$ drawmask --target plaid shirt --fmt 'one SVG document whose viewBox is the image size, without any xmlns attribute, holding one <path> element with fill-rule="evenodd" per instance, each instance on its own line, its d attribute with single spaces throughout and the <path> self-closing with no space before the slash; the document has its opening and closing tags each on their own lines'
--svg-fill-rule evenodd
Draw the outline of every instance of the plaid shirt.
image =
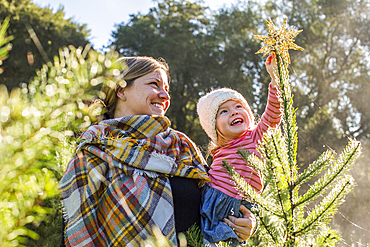
<svg viewBox="0 0 370 247">
<path fill-rule="evenodd" d="M 170 122 L 166 117 L 150 116 L 132 116 L 122 118 L 106 120 L 89 128 L 81 137 L 76 156 L 69 163 L 60 184 L 61 200 L 64 208 L 65 232 L 65 246 L 140 246 L 145 239 L 152 234 L 152 227 L 157 226 L 172 242 L 176 243 L 176 236 L 172 194 L 168 176 L 177 176 L 198 179 L 200 185 L 209 180 L 204 168 L 205 163 L 200 152 L 192 141 L 185 135 L 170 128 Z"/>
</svg>

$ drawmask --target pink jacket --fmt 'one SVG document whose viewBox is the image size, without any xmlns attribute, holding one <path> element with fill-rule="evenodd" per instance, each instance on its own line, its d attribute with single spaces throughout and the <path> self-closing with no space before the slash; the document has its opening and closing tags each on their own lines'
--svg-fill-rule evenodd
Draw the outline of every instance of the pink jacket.
<svg viewBox="0 0 370 247">
<path fill-rule="evenodd" d="M 261 118 L 261 120 L 253 130 L 248 129 L 243 136 L 228 143 L 214 152 L 213 157 L 213 161 L 209 173 L 211 181 L 210 186 L 234 198 L 241 199 L 241 197 L 238 192 L 234 187 L 235 186 L 222 164 L 223 160 L 228 161 L 231 166 L 244 178 L 246 182 L 250 184 L 257 192 L 261 193 L 263 189 L 263 181 L 262 174 L 258 173 L 253 167 L 245 163 L 241 156 L 237 153 L 238 149 L 246 148 L 251 153 L 255 154 L 261 158 L 260 154 L 256 149 L 264 134 L 271 127 L 275 127 L 280 124 L 281 116 L 280 105 L 277 93 L 277 88 L 271 86 L 269 87 L 268 102 L 265 111 Z"/>
</svg>

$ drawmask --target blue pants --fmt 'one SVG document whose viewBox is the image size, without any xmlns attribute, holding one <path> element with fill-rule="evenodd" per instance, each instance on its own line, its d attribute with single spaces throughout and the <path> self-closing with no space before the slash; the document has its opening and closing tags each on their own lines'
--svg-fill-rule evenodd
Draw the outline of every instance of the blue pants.
<svg viewBox="0 0 370 247">
<path fill-rule="evenodd" d="M 228 242 L 231 247 L 239 245 L 239 240 L 238 236 L 234 233 L 233 229 L 224 223 L 223 219 L 231 215 L 240 218 L 244 216 L 239 212 L 240 205 L 244 205 L 250 209 L 258 205 L 251 203 L 244 200 L 238 199 L 231 197 L 220 191 L 213 188 L 207 184 L 202 188 L 201 197 L 201 207 L 200 211 L 201 217 L 201 231 L 203 236 L 208 242 L 212 243 L 216 243 L 220 241 Z"/>
</svg>

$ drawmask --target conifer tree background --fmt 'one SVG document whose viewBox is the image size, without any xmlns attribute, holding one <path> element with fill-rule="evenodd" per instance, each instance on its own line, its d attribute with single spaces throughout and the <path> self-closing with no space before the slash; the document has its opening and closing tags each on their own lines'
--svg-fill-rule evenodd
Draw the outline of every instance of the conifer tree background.
<svg viewBox="0 0 370 247">
<path fill-rule="evenodd" d="M 264 47 L 258 52 L 264 52 L 265 56 L 271 53 L 276 54 L 278 68 L 275 74 L 279 78 L 281 91 L 280 99 L 282 106 L 282 119 L 281 128 L 276 129 L 265 135 L 263 141 L 259 147 L 259 151 L 262 156 L 262 160 L 244 150 L 240 150 L 240 153 L 246 161 L 255 166 L 264 176 L 265 188 L 262 194 L 258 194 L 225 162 L 225 166 L 231 175 L 242 195 L 259 204 L 260 208 L 256 212 L 260 225 L 258 232 L 248 242 L 248 246 L 334 246 L 340 237 L 334 230 L 330 229 L 329 224 L 339 205 L 344 202 L 344 197 L 350 192 L 354 185 L 354 180 L 348 173 L 361 152 L 361 143 L 351 138 L 346 148 L 338 155 L 331 148 L 325 152 L 305 170 L 299 174 L 297 163 L 297 128 L 295 112 L 289 79 L 289 72 L 288 67 L 290 62 L 288 49 L 301 49 L 293 43 L 293 38 L 301 31 L 294 31 L 295 27 L 286 30 L 286 20 L 278 31 L 271 20 L 267 21 L 269 32 L 268 36 L 255 36 L 264 42 Z M 313 179 L 317 179 L 309 189 L 302 195 L 299 190 L 302 184 Z M 313 210 L 307 209 L 313 204 Z"/>
<path fill-rule="evenodd" d="M 103 97 L 100 92 L 101 83 L 116 83 L 113 75 L 118 73 L 121 68 L 113 62 L 118 58 L 118 53 L 113 51 L 104 55 L 92 50 L 89 46 L 76 48 L 71 46 L 60 49 L 59 56 L 54 56 L 54 62 L 44 66 L 28 84 L 24 83 L 21 88 L 14 89 L 9 93 L 4 85 L 0 85 L 0 227 L 0 246 L 40 246 L 31 240 L 41 238 L 44 246 L 58 246 L 61 240 L 61 222 L 62 218 L 57 185 L 67 163 L 73 154 L 74 142 L 82 130 L 86 129 L 102 111 L 99 107 L 89 108 L 91 101 L 98 96 Z M 0 62 L 8 56 L 11 37 L 5 35 L 8 22 L 4 21 L 0 29 Z M 48 232 L 51 226 L 42 228 L 47 232 L 37 232 L 33 231 L 49 217 L 55 217 L 47 221 L 52 223 L 52 232 Z M 47 236 L 51 242 L 44 240 Z"/>
</svg>

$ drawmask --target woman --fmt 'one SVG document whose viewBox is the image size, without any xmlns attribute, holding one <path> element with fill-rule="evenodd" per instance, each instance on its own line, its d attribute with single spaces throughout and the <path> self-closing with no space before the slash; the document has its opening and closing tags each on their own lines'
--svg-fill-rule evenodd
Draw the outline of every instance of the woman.
<svg viewBox="0 0 370 247">
<path fill-rule="evenodd" d="M 171 129 L 169 120 L 164 116 L 170 104 L 169 87 L 170 79 L 168 65 L 163 61 L 147 57 L 126 57 L 118 61 L 127 64 L 120 75 L 121 83 L 114 88 L 104 87 L 105 97 L 104 102 L 107 108 L 106 119 L 91 127 L 81 136 L 75 157 L 69 162 L 67 169 L 60 183 L 61 198 L 64 210 L 65 232 L 65 246 L 139 246 L 152 232 L 152 226 L 157 226 L 172 242 L 177 243 L 176 233 L 185 231 L 195 223 L 199 225 L 200 187 L 209 179 L 203 165 L 205 164 L 201 154 L 193 142 L 183 133 Z M 255 219 L 247 208 L 241 207 L 244 218 L 237 219 L 231 216 L 224 221 L 232 227 L 242 242 L 247 239 L 255 227 Z"/>
</svg>

